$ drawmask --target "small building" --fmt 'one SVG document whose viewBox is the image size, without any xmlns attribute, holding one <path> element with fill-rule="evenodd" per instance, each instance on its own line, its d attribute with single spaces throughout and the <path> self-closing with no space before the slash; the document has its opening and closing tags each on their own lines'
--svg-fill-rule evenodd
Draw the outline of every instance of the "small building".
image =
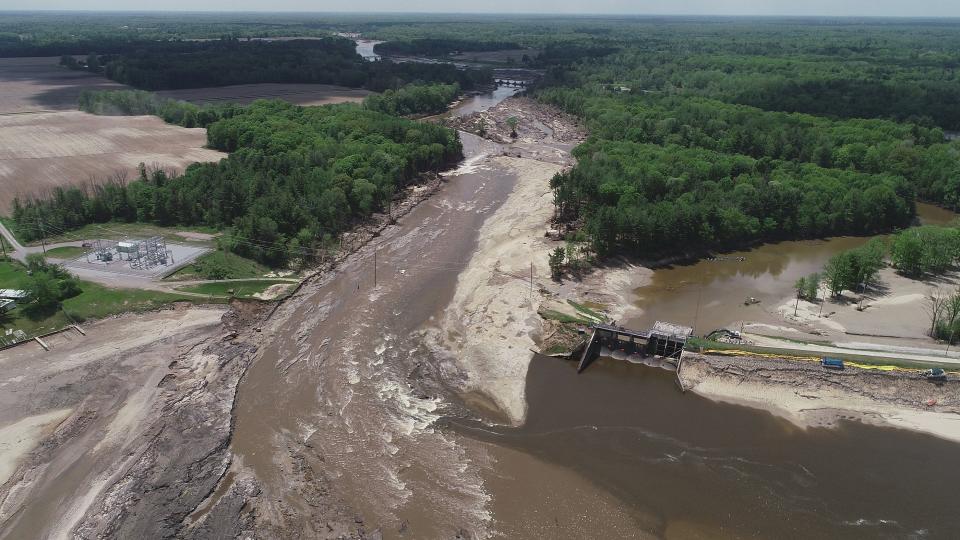
<svg viewBox="0 0 960 540">
<path fill-rule="evenodd" d="M 0 299 L 0 312 L 8 312 L 15 308 L 17 304 L 15 300 L 9 299 Z"/>
<path fill-rule="evenodd" d="M 17 289 L 0 289 L 0 299 L 7 299 L 17 301 L 21 301 L 25 300 L 29 297 L 30 293 L 28 291 Z"/>
<path fill-rule="evenodd" d="M 117 249 L 118 253 L 124 253 L 129 254 L 136 253 L 139 251 L 140 243 L 142 242 L 138 241 L 123 240 L 117 243 Z"/>
</svg>

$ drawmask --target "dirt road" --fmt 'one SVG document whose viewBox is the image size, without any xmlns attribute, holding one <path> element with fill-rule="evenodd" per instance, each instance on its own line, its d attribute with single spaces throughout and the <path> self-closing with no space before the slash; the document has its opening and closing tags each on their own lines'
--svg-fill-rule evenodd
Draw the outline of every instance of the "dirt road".
<svg viewBox="0 0 960 540">
<path fill-rule="evenodd" d="M 840 372 L 826 371 L 816 363 L 798 361 L 730 356 L 703 356 L 689 354 L 684 357 L 681 373 L 685 388 L 712 399 L 764 409 L 783 417 L 800 426 L 833 426 L 843 419 L 857 419 L 866 423 L 902 428 L 930 434 L 960 443 L 960 381 L 930 382 L 918 374 L 890 373 L 852 368 Z"/>
</svg>

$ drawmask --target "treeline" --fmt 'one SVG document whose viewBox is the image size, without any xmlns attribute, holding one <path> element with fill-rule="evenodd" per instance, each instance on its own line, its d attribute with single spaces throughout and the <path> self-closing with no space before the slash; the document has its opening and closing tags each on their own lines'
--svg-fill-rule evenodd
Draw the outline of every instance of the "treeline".
<svg viewBox="0 0 960 540">
<path fill-rule="evenodd" d="M 224 36 L 251 38 L 330 35 L 330 31 L 319 28 L 318 22 L 295 14 L 128 12 L 14 12 L 6 11 L 0 21 L 0 57 L 58 56 L 67 54 L 84 56 L 92 52 L 107 53 L 118 53 L 132 50 L 146 43 L 158 41 L 187 41 L 193 39 L 218 39 Z"/>
<path fill-rule="evenodd" d="M 816 302 L 816 289 L 821 277 L 831 295 L 838 297 L 846 290 L 863 295 L 869 289 L 877 285 L 879 272 L 885 265 L 885 258 L 889 257 L 890 265 L 900 273 L 911 278 L 920 279 L 926 276 L 939 277 L 955 269 L 960 261 L 960 231 L 956 223 L 951 226 L 923 226 L 902 230 L 887 241 L 876 237 L 861 247 L 839 253 L 830 258 L 821 274 L 815 274 L 797 283 L 798 297 Z M 960 290 L 945 292 L 936 287 L 926 298 L 924 307 L 931 319 L 928 333 L 931 337 L 955 343 L 960 337 Z"/>
<path fill-rule="evenodd" d="M 876 174 L 890 173 L 905 177 L 915 185 L 920 198 L 955 209 L 960 208 L 960 144 L 946 141 L 942 129 L 917 124 L 867 119 L 836 120 L 799 113 L 768 112 L 754 107 L 728 104 L 705 98 L 655 95 L 637 96 L 614 96 L 594 95 L 584 90 L 551 88 L 540 92 L 540 98 L 586 119 L 591 132 L 597 137 L 663 145 L 670 144 L 748 155 L 753 157 L 806 162 L 829 168 L 847 169 Z"/>
<path fill-rule="evenodd" d="M 764 159 L 672 145 L 659 146 L 623 140 L 604 140 L 592 137 L 574 151 L 579 163 L 571 171 L 555 176 L 551 183 L 560 221 L 582 223 L 595 251 L 602 257 L 616 250 L 643 256 L 655 256 L 746 245 L 753 241 L 819 237 L 842 234 L 870 234 L 908 225 L 915 216 L 914 188 L 901 177 L 893 175 L 871 175 L 845 170 L 827 169 L 810 164 Z"/>
<path fill-rule="evenodd" d="M 926 276 L 939 277 L 954 269 L 960 261 L 960 230 L 955 226 L 940 226 L 928 225 L 906 229 L 893 235 L 888 239 L 874 238 L 862 246 L 836 254 L 828 261 L 821 276 L 833 296 L 840 296 L 844 290 L 861 291 L 874 285 L 880 271 L 885 265 L 885 260 L 888 256 L 890 264 L 898 273 L 917 280 Z"/>
<path fill-rule="evenodd" d="M 149 92 L 136 90 L 95 91 L 85 90 L 79 95 L 78 106 L 80 110 L 98 115 L 153 115 L 162 118 L 165 122 L 189 128 L 198 127 L 206 127 L 218 120 L 231 117 L 244 109 L 240 106 L 233 104 L 206 105 L 200 106 L 187 102 L 161 97 Z"/>
<path fill-rule="evenodd" d="M 379 43 L 374 46 L 374 52 L 381 55 L 406 55 L 441 56 L 461 52 L 475 52 L 509 50 L 522 48 L 518 43 L 507 41 L 482 41 L 467 39 L 439 38 L 421 38 L 408 40 L 396 40 Z"/>
<path fill-rule="evenodd" d="M 319 83 L 358 87 L 363 86 L 367 78 L 356 56 L 353 42 L 346 39 L 331 37 L 318 39 L 273 42 L 230 39 L 190 43 L 189 49 L 183 51 L 183 44 L 176 42 L 159 42 L 135 51 L 112 55 L 102 55 L 99 59 L 106 77 L 121 83 L 148 90 L 178 89 L 268 82 L 281 83 Z"/>
<path fill-rule="evenodd" d="M 364 99 L 364 106 L 369 109 L 396 116 L 403 116 L 423 114 L 438 114 L 446 111 L 450 103 L 460 95 L 460 87 L 456 84 L 451 85 L 409 85 L 396 90 L 387 90 L 381 94 L 372 94 Z"/>
<path fill-rule="evenodd" d="M 875 283 L 879 272 L 884 266 L 884 259 L 888 248 L 880 238 L 874 238 L 862 246 L 836 254 L 829 259 L 823 270 L 822 275 L 825 284 L 832 295 L 838 297 L 846 290 L 862 292 Z"/>
<path fill-rule="evenodd" d="M 88 223 L 145 221 L 163 225 L 204 225 L 229 229 L 234 251 L 272 266 L 282 266 L 292 259 L 310 259 L 354 223 L 387 206 L 396 191 L 414 181 L 421 173 L 444 169 L 462 157 L 460 141 L 452 130 L 402 119 L 353 105 L 298 107 L 282 101 L 258 101 L 208 126 L 209 146 L 232 154 L 218 163 L 193 164 L 180 176 L 169 177 L 161 171 L 150 173 L 142 168 L 140 178 L 127 184 L 113 182 L 86 188 L 56 188 L 48 200 L 14 200 L 13 217 L 31 241 L 36 232 L 30 225 L 39 219 L 57 229 L 69 230 Z"/>
<path fill-rule="evenodd" d="M 91 54 L 83 62 L 66 55 L 60 62 L 67 67 L 98 72 L 115 81 L 146 90 L 183 89 L 259 83 L 303 83 L 332 84 L 378 91 L 397 88 L 412 83 L 458 84 L 463 89 L 468 90 L 492 83 L 492 72 L 487 69 L 460 69 L 450 64 L 396 63 L 390 61 L 366 62 L 356 53 L 353 41 L 338 36 L 313 39 L 278 41 L 241 40 L 233 38 L 205 41 L 162 41 L 142 43 L 136 49 L 115 54 Z"/>
<path fill-rule="evenodd" d="M 860 52 L 841 49 L 832 54 L 792 53 L 781 56 L 758 47 L 754 54 L 692 54 L 685 43 L 667 42 L 654 51 L 644 47 L 623 47 L 618 54 L 582 61 L 568 69 L 548 71 L 544 84 L 586 88 L 610 85 L 628 88 L 632 91 L 702 96 L 774 111 L 799 112 L 837 118 L 880 118 L 937 125 L 945 129 L 960 130 L 960 56 L 955 50 L 945 54 L 913 55 L 913 45 L 903 44 L 904 49 L 885 49 L 879 46 Z M 716 37 L 718 52 L 723 50 L 723 42 L 737 37 L 722 33 Z M 812 41 L 814 33 L 808 29 Z"/>
<path fill-rule="evenodd" d="M 926 274 L 941 275 L 954 267 L 960 260 L 960 230 L 953 227 L 923 226 L 905 230 L 894 236 L 891 242 L 889 251 L 892 264 L 897 270 L 909 277 L 918 278 Z"/>
</svg>

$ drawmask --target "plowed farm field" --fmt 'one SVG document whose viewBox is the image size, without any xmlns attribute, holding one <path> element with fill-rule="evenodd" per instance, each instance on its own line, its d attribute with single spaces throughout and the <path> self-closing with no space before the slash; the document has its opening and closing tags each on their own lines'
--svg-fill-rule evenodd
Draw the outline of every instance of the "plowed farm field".
<svg viewBox="0 0 960 540">
<path fill-rule="evenodd" d="M 8 214 L 15 197 L 43 196 L 56 186 L 93 184 L 117 176 L 133 179 L 140 163 L 170 171 L 180 171 L 192 162 L 215 161 L 225 157 L 223 153 L 205 148 L 206 134 L 204 129 L 189 129 L 167 124 L 153 116 L 95 116 L 75 110 L 78 97 L 83 89 L 122 89 L 126 87 L 97 75 L 64 69 L 58 65 L 59 58 L 0 58 L 0 204 L 0 214 Z M 303 106 L 360 101 L 367 95 L 366 91 L 326 85 L 278 84 L 258 84 L 218 88 L 195 89 L 160 92 L 164 96 L 199 103 L 233 102 L 248 103 L 256 99 L 280 98 Z"/>
</svg>

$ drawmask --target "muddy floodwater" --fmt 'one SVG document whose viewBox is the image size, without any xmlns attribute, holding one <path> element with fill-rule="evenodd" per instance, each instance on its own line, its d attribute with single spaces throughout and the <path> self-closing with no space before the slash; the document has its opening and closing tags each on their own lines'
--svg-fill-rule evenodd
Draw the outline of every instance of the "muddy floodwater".
<svg viewBox="0 0 960 540">
<path fill-rule="evenodd" d="M 930 436 L 847 421 L 837 429 L 803 429 L 766 412 L 735 405 L 717 403 L 677 389 L 673 373 L 604 358 L 578 376 L 573 363 L 536 356 L 527 377 L 528 418 L 521 429 L 494 428 L 453 420 L 452 424 L 469 436 L 524 452 L 545 462 L 574 471 L 629 508 L 637 537 L 643 531 L 665 538 L 957 538 L 960 530 L 953 508 L 960 474 L 944 467 L 960 450 L 960 446 Z M 627 323 L 641 328 L 659 319 L 689 324 L 704 332 L 742 320 L 781 323 L 764 308 L 790 294 L 795 279 L 820 270 L 833 254 L 862 245 L 868 238 L 848 238 L 778 243 L 726 255 L 721 259 L 654 270 L 649 285 L 637 289 L 637 304 L 644 313 Z M 518 522 L 528 502 L 505 493 L 494 494 L 503 524 Z M 576 536 L 576 514 L 556 513 L 552 528 L 542 528 L 541 535 Z M 920 203 L 917 210 L 922 224 L 944 224 L 956 219 L 955 213 Z M 597 537 L 623 536 L 612 519 L 591 532 Z M 761 301 L 758 305 L 743 305 L 749 296 Z M 536 483 L 541 480 L 531 475 L 521 481 Z"/>
<path fill-rule="evenodd" d="M 545 357 L 534 358 L 527 379 L 528 416 L 524 426 L 511 428 L 477 419 L 485 415 L 468 408 L 484 400 L 456 395 L 457 367 L 434 346 L 436 321 L 450 301 L 459 275 L 477 246 L 477 231 L 522 178 L 488 158 L 502 151 L 500 146 L 463 134 L 466 160 L 443 188 L 343 265 L 335 275 L 305 288 L 288 306 L 290 316 L 265 341 L 263 352 L 239 386 L 232 448 L 237 466 L 257 476 L 267 500 L 278 502 L 272 521 L 285 521 L 286 529 L 312 537 L 321 530 L 324 505 L 341 504 L 357 514 L 356 527 L 390 538 L 506 537 L 510 538 L 957 538 L 960 534 L 955 508 L 960 469 L 952 466 L 960 446 L 927 436 L 844 421 L 838 429 L 801 429 L 771 414 L 741 406 L 721 404 L 678 390 L 671 372 L 602 359 L 578 376 L 572 363 Z M 865 243 L 866 238 L 837 238 L 823 241 L 785 242 L 727 255 L 731 259 L 658 269 L 636 295 L 643 314 L 631 325 L 663 320 L 697 325 L 698 333 L 739 320 L 766 320 L 762 307 L 742 305 L 750 295 L 766 303 L 783 298 L 797 278 L 818 270 L 833 253 Z M 466 114 L 492 106 L 511 92 L 505 89 L 467 101 L 453 114 Z M 950 218 L 921 207 L 921 213 L 942 222 Z"/>
<path fill-rule="evenodd" d="M 505 86 L 498 86 L 495 90 L 473 96 L 454 109 L 453 114 L 464 116 L 472 113 L 485 111 L 509 97 L 514 95 L 519 92 L 522 88 Z"/>
<path fill-rule="evenodd" d="M 763 245 L 753 249 L 723 254 L 712 260 L 701 260 L 695 263 L 677 264 L 655 270 L 649 283 L 636 290 L 636 305 L 642 310 L 642 314 L 623 322 L 630 327 L 643 328 L 651 326 L 657 319 L 693 326 L 696 334 L 702 335 L 719 328 L 735 326 L 744 321 L 774 324 L 782 324 L 782 319 L 771 313 L 782 300 L 793 293 L 793 284 L 800 278 L 822 270 L 827 261 L 835 254 L 864 245 L 870 237 L 837 237 L 821 240 L 789 241 Z M 940 225 L 953 221 L 958 214 L 932 205 L 919 203 L 917 209 L 920 223 Z M 752 297 L 760 302 L 747 302 Z"/>
<path fill-rule="evenodd" d="M 530 406 L 526 425 L 516 430 L 461 424 L 458 429 L 482 440 L 527 452 L 539 459 L 571 469 L 614 496 L 631 512 L 638 528 L 668 538 L 957 538 L 960 533 L 955 507 L 960 470 L 949 465 L 959 453 L 960 446 L 928 436 L 847 421 L 837 429 L 800 429 L 771 414 L 735 405 L 721 404 L 678 390 L 670 372 L 602 358 L 579 376 L 572 363 L 546 357 L 535 358 L 528 376 L 527 394 Z M 551 518 L 556 538 L 571 537 L 566 531 L 577 516 L 559 513 Z M 519 513 L 528 502 L 515 498 L 505 506 Z M 604 539 L 607 531 L 597 530 L 591 536 Z M 526 482 L 539 482 L 538 478 L 522 478 Z"/>
</svg>

